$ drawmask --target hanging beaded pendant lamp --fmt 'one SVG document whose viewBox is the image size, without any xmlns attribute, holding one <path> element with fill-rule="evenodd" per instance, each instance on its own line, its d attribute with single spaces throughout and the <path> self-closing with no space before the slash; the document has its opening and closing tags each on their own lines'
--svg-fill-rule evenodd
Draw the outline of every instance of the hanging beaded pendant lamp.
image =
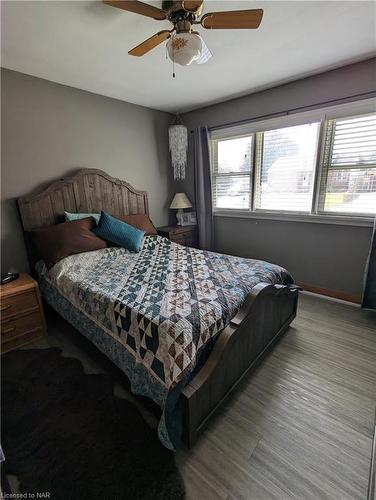
<svg viewBox="0 0 376 500">
<path fill-rule="evenodd" d="M 187 127 L 184 126 L 179 115 L 176 115 L 173 123 L 169 128 L 169 148 L 171 155 L 171 161 L 174 172 L 174 180 L 185 180 L 185 173 L 187 162 L 188 138 L 188 132 Z"/>
</svg>

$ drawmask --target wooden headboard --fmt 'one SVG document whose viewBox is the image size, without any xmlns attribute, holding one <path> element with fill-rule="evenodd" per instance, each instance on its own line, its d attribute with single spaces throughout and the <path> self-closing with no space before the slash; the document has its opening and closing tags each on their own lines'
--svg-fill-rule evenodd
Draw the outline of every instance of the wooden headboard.
<svg viewBox="0 0 376 500">
<path fill-rule="evenodd" d="M 73 176 L 54 182 L 39 193 L 19 198 L 18 203 L 23 229 L 26 231 L 51 225 L 64 220 L 64 211 L 76 213 L 80 212 L 89 213 L 99 213 L 103 210 L 115 215 L 148 214 L 148 200 L 146 191 L 138 191 L 126 182 L 112 177 L 100 170 L 94 169 L 81 169 Z"/>
<path fill-rule="evenodd" d="M 27 231 L 55 224 L 64 221 L 64 211 L 76 213 L 99 213 L 103 210 L 113 215 L 145 214 L 149 215 L 147 193 L 143 191 L 138 191 L 126 182 L 112 177 L 99 169 L 81 169 L 73 176 L 54 182 L 38 193 L 19 198 L 18 205 L 23 228 L 25 232 L 25 242 L 31 273 L 35 275 L 34 267 L 40 257 L 31 243 Z"/>
</svg>

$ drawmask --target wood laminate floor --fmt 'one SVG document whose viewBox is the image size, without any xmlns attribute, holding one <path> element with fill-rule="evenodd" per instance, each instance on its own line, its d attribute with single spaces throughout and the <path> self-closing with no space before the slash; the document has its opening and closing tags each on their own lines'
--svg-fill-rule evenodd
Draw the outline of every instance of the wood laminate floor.
<svg viewBox="0 0 376 500">
<path fill-rule="evenodd" d="M 366 499 L 371 450 L 376 396 L 376 314 L 350 306 L 302 294 L 296 319 L 287 333 L 257 370 L 243 381 L 208 424 L 203 435 L 192 450 L 177 451 L 177 462 L 185 480 L 188 500 L 224 499 L 228 500 L 253 499 L 262 500 L 296 498 L 304 500 L 315 499 Z M 79 357 L 89 373 L 102 370 L 88 353 L 79 347 L 66 336 L 57 323 L 49 328 L 48 345 L 62 346 L 65 354 Z M 155 427 L 156 421 L 150 412 L 142 408 L 143 416 Z M 122 387 L 117 387 L 116 391 L 121 397 L 133 398 Z M 46 342 L 33 345 L 44 347 Z"/>
<path fill-rule="evenodd" d="M 287 333 L 255 373 L 242 382 L 237 391 L 226 402 L 217 416 L 209 424 L 204 435 L 193 450 L 177 454 L 186 482 L 188 498 L 259 499 L 280 499 L 293 497 L 303 499 L 366 499 L 375 406 L 376 378 L 376 315 L 353 307 L 302 294 L 296 319 Z"/>
</svg>

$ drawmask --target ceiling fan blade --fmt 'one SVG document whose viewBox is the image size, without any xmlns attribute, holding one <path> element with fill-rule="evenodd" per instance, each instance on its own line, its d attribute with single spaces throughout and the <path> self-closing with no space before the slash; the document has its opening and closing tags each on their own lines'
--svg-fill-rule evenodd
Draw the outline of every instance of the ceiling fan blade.
<svg viewBox="0 0 376 500">
<path fill-rule="evenodd" d="M 195 13 L 201 9 L 204 0 L 183 0 L 182 3 L 182 8 L 186 11 Z"/>
<path fill-rule="evenodd" d="M 172 32 L 168 30 L 163 30 L 154 35 L 143 42 L 129 51 L 128 54 L 130 55 L 139 57 L 142 56 L 170 37 Z"/>
<path fill-rule="evenodd" d="M 162 10 L 158 8 L 142 2 L 134 0 L 103 0 L 104 4 L 122 9 L 131 12 L 152 18 L 158 20 L 162 20 L 166 19 L 166 13 Z"/>
<path fill-rule="evenodd" d="M 204 28 L 211 29 L 255 29 L 259 26 L 263 16 L 263 9 L 253 9 L 251 10 L 228 11 L 209 13 L 204 15 L 201 20 L 201 24 Z"/>
</svg>

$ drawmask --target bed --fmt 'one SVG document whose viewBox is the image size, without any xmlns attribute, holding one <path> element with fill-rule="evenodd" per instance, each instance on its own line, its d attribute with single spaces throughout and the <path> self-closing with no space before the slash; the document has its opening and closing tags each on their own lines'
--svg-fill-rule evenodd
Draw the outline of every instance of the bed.
<svg viewBox="0 0 376 500">
<path fill-rule="evenodd" d="M 37 194 L 20 198 L 18 202 L 30 263 L 39 281 L 42 295 L 51 306 L 118 366 L 129 378 L 133 392 L 150 398 L 160 406 L 162 413 L 158 431 L 161 442 L 169 448 L 177 448 L 181 437 L 188 446 L 192 446 L 210 416 L 244 376 L 255 367 L 289 326 L 296 314 L 298 290 L 288 272 L 281 267 L 261 261 L 228 256 L 181 246 L 157 235 L 145 236 L 141 253 L 135 254 L 119 247 L 112 247 L 67 257 L 48 270 L 28 240 L 28 231 L 63 221 L 63 211 L 93 213 L 104 210 L 115 215 L 148 214 L 148 200 L 146 192 L 136 190 L 126 182 L 111 177 L 100 170 L 82 169 L 71 177 L 54 183 Z"/>
</svg>

